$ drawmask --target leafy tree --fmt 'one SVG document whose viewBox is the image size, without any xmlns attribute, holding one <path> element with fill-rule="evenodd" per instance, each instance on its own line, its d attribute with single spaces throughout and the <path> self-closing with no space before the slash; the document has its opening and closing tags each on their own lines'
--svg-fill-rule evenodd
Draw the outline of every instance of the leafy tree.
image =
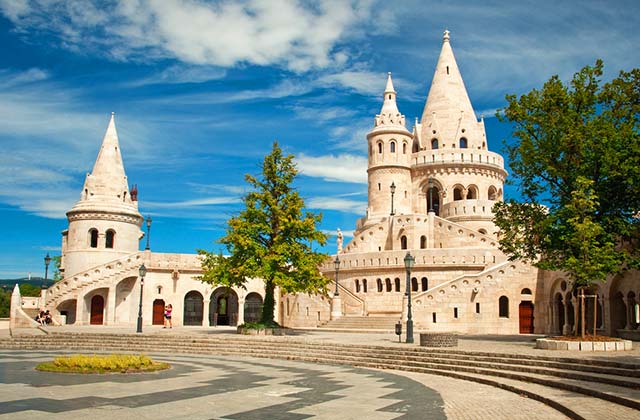
<svg viewBox="0 0 640 420">
<path fill-rule="evenodd" d="M 60 271 L 61 263 L 61 258 L 60 254 L 55 256 L 51 257 L 54 264 L 53 267 L 54 267 L 53 276 L 53 281 L 55 282 L 59 281 L 63 279 L 63 277 Z"/>
<path fill-rule="evenodd" d="M 7 291 L 2 288 L 0 288 L 0 318 L 8 318 L 10 315 L 10 310 L 11 292 Z"/>
<path fill-rule="evenodd" d="M 544 269 L 564 271 L 576 288 L 585 288 L 597 281 L 605 281 L 607 276 L 640 265 L 638 241 L 640 234 L 640 69 L 620 73 L 616 79 L 602 85 L 603 63 L 599 59 L 594 66 L 588 66 L 575 74 L 569 86 L 565 86 L 557 76 L 550 77 L 541 90 L 535 89 L 523 96 L 508 95 L 506 108 L 497 113 L 498 118 L 513 125 L 513 137 L 518 141 L 506 145 L 513 177 L 525 202 L 510 201 L 495 204 L 496 225 L 500 228 L 500 248 L 513 259 L 525 259 Z"/>
<path fill-rule="evenodd" d="M 243 287 L 248 278 L 260 278 L 264 280 L 266 293 L 261 318 L 263 324 L 274 324 L 274 291 L 276 286 L 286 293 L 304 292 L 313 293 L 325 289 L 328 279 L 322 276 L 318 267 L 327 255 L 313 250 L 313 242 L 324 246 L 327 238 L 325 234 L 317 230 L 317 225 L 321 220 L 321 216 L 304 210 L 304 201 L 291 185 L 298 173 L 292 155 L 284 155 L 278 143 L 274 141 L 271 153 L 264 158 L 261 176 L 246 175 L 245 180 L 253 189 L 243 197 L 245 209 L 229 220 L 225 236 L 218 241 L 226 246 L 229 256 L 224 258 L 222 254 L 212 254 L 201 250 L 197 251 L 203 256 L 202 266 L 204 273 L 201 279 L 206 282 L 230 287 L 235 286 Z"/>
<path fill-rule="evenodd" d="M 39 297 L 41 294 L 41 287 L 37 286 L 27 283 L 22 283 L 20 284 L 19 285 L 20 295 L 24 297 Z"/>
</svg>

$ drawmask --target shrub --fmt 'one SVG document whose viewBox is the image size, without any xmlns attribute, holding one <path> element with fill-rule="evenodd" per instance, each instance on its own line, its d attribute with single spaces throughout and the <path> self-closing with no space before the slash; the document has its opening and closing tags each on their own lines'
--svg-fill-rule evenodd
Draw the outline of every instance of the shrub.
<svg viewBox="0 0 640 420">
<path fill-rule="evenodd" d="M 55 372 L 78 373 L 123 373 L 146 372 L 168 369 L 171 366 L 167 363 L 154 361 L 149 357 L 143 354 L 139 355 L 127 354 L 95 355 L 86 355 L 79 354 L 70 356 L 58 356 L 51 362 L 45 362 L 37 365 L 35 370 Z"/>
</svg>

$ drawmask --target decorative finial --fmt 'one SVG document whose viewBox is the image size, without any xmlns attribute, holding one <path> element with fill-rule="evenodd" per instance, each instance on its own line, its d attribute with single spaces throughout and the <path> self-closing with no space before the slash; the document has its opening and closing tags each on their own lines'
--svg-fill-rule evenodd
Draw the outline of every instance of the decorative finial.
<svg viewBox="0 0 640 420">
<path fill-rule="evenodd" d="M 115 112 L 112 112 L 111 115 L 114 116 L 115 116 Z"/>
<path fill-rule="evenodd" d="M 448 42 L 450 39 L 450 31 L 447 30 L 449 29 L 445 29 L 443 37 L 443 41 L 446 42 Z"/>
<path fill-rule="evenodd" d="M 391 75 L 391 72 L 388 72 L 388 76 L 391 77 L 392 73 Z"/>
</svg>

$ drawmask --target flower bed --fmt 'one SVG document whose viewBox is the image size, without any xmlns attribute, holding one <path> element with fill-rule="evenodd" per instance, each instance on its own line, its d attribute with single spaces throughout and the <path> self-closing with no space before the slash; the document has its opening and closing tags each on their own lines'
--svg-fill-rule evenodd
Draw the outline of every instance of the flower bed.
<svg viewBox="0 0 640 420">
<path fill-rule="evenodd" d="M 113 373 L 134 373 L 151 372 L 171 368 L 168 363 L 154 361 L 149 357 L 145 355 L 114 354 L 108 355 L 92 355 L 90 356 L 79 354 L 77 355 L 56 357 L 52 362 L 45 362 L 36 366 L 36 370 L 49 372 L 70 373 L 96 374 Z"/>
</svg>

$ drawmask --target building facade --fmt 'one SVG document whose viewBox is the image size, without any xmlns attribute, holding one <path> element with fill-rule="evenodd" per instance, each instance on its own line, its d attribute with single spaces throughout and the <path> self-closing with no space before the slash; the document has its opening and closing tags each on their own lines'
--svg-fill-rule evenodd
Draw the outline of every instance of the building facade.
<svg viewBox="0 0 640 420">
<path fill-rule="evenodd" d="M 567 333 L 575 329 L 579 305 L 568 280 L 561 273 L 544 272 L 521 261 L 511 261 L 498 249 L 497 230 L 493 222 L 492 206 L 502 198 L 506 173 L 502 156 L 488 149 L 483 119 L 477 120 L 450 44 L 450 34 L 445 30 L 442 47 L 422 116 L 410 131 L 396 101 L 397 94 L 389 73 L 381 109 L 366 139 L 368 146 L 368 206 L 365 214 L 356 224 L 353 239 L 320 269 L 328 278 L 337 277 L 339 295 L 277 295 L 276 318 L 283 325 L 294 327 L 319 327 L 336 318 L 366 318 L 383 321 L 407 320 L 409 301 L 406 291 L 410 288 L 412 315 L 416 330 L 451 331 L 474 334 Z M 265 289 L 261 279 L 250 279 L 246 290 L 217 288 L 198 280 L 202 268 L 196 254 L 164 254 L 140 249 L 145 221 L 138 209 L 137 189 L 128 187 L 113 114 L 92 172 L 87 175 L 79 200 L 67 214 L 68 226 L 62 236 L 62 280 L 47 290 L 36 303 L 25 299 L 11 308 L 41 307 L 51 310 L 62 322 L 80 325 L 136 325 L 141 287 L 140 266 L 147 267 L 142 296 L 143 324 L 161 324 L 164 305 L 172 303 L 174 325 L 234 325 L 258 319 Z M 602 333 L 639 338 L 639 318 L 640 274 L 634 270 L 611 278 L 607 283 L 593 286 L 586 303 L 589 328 L 596 322 Z M 409 276 L 403 262 L 408 252 L 416 261 Z M 12 311 L 12 319 L 29 321 L 23 311 Z"/>
</svg>

